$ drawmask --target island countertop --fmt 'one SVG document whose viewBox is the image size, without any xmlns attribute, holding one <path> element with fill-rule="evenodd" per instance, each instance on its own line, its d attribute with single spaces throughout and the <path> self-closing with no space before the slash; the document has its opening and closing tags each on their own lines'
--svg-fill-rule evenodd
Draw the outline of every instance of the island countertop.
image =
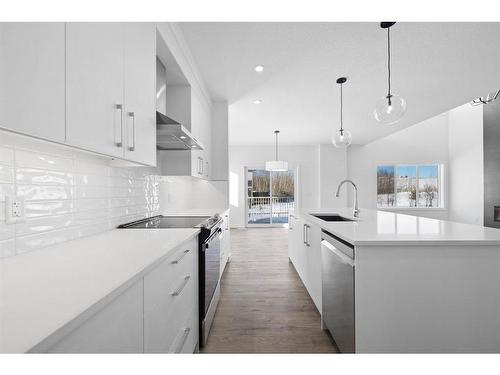
<svg viewBox="0 0 500 375">
<path fill-rule="evenodd" d="M 410 245 L 420 246 L 425 245 L 475 245 L 479 246 L 500 245 L 500 229 L 490 228 L 481 226 L 436 219 L 378 210 L 361 209 L 358 218 L 354 218 L 352 208 L 313 209 L 294 209 L 291 213 L 319 226 L 324 230 L 356 246 L 367 245 L 376 246 L 381 245 L 385 246 Z M 346 221 L 328 222 L 313 216 L 315 214 L 337 214 L 354 221 Z"/>
</svg>

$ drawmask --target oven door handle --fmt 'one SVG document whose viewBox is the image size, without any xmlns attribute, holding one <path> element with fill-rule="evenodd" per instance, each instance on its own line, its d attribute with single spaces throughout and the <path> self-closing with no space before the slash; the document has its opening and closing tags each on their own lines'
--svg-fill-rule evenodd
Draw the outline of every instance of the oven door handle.
<svg viewBox="0 0 500 375">
<path fill-rule="evenodd" d="M 204 248 L 203 251 L 204 251 L 209 247 L 209 243 L 213 241 L 216 237 L 219 237 L 219 239 L 222 235 L 222 229 L 220 228 L 218 228 L 217 231 L 212 234 L 205 242 L 203 248 Z"/>
</svg>

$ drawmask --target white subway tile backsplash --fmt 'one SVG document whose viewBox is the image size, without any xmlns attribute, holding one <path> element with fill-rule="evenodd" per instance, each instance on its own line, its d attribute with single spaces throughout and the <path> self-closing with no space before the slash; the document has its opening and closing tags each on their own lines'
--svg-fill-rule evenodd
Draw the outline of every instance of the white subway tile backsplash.
<svg viewBox="0 0 500 375">
<path fill-rule="evenodd" d="M 108 186 L 108 178 L 106 175 L 90 174 L 83 174 L 77 173 L 74 177 L 75 185 L 80 186 L 99 186 L 103 187 Z"/>
<path fill-rule="evenodd" d="M 11 166 L 4 165 L 0 164 L 0 183 L 13 183 L 14 181 L 14 168 Z"/>
<path fill-rule="evenodd" d="M 54 170 L 67 171 L 73 169 L 73 160 L 68 158 L 64 158 L 48 154 L 31 151 L 23 150 L 15 150 L 15 162 L 17 166 L 21 167 L 36 168 L 50 170 Z"/>
<path fill-rule="evenodd" d="M 35 217 L 56 215 L 73 213 L 74 207 L 74 202 L 71 200 L 56 200 L 52 201 L 29 201 L 25 202 L 25 214 L 26 218 L 30 218 Z"/>
<path fill-rule="evenodd" d="M 16 183 L 25 184 L 57 185 L 73 185 L 73 175 L 74 174 L 60 171 L 52 171 L 40 169 L 20 168 L 16 168 L 15 177 L 16 175 Z"/>
<path fill-rule="evenodd" d="M 155 175 L 155 169 L 143 167 L 115 167 L 111 165 L 109 159 L 43 141 L 8 133 L 1 132 L 0 145 L 0 257 L 7 257 L 111 229 L 121 224 L 157 214 L 159 210 L 159 177 Z M 5 195 L 23 197 L 25 201 L 25 222 L 13 224 L 5 224 Z"/>
<path fill-rule="evenodd" d="M 14 237 L 15 235 L 14 227 L 11 225 L 6 224 L 4 223 L 0 223 L 0 241 L 9 239 Z"/>
<path fill-rule="evenodd" d="M 9 147 L 4 147 L 0 146 L 0 163 L 6 165 L 10 165 L 11 167 L 14 163 L 14 152 L 13 148 Z"/>
<path fill-rule="evenodd" d="M 1 184 L 0 182 L 0 202 L 4 202 L 5 200 L 5 196 L 7 195 L 11 196 L 14 195 L 14 185 L 12 184 Z"/>
<path fill-rule="evenodd" d="M 73 192 L 73 188 L 66 186 L 53 186 L 31 185 L 17 185 L 17 196 L 26 198 L 24 200 L 53 200 L 68 199 L 72 199 L 74 195 Z"/>
</svg>

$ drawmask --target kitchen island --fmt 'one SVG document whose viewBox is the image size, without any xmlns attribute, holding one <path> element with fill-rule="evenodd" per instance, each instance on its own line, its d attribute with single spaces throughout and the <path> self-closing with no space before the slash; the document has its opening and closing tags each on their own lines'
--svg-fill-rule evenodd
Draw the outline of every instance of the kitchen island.
<svg viewBox="0 0 500 375">
<path fill-rule="evenodd" d="M 399 353 L 500 352 L 500 230 L 478 226 L 381 211 L 361 210 L 359 218 L 354 218 L 350 209 L 304 209 L 292 213 L 289 240 L 289 252 L 290 258 L 319 310 L 324 315 L 333 301 L 326 303 L 325 298 L 329 284 L 321 284 L 335 271 L 325 266 L 325 237 L 329 236 L 341 246 L 352 248 L 353 351 L 360 353 Z M 313 215 L 337 214 L 351 221 L 325 221 Z M 332 304 L 345 308 L 349 300 L 336 298 Z M 337 334 L 331 329 L 334 338 Z"/>
</svg>

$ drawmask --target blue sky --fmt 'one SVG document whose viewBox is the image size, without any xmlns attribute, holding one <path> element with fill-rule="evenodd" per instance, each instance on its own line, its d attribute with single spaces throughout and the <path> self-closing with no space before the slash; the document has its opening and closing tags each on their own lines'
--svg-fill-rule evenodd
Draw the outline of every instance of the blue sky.
<svg viewBox="0 0 500 375">
<path fill-rule="evenodd" d="M 419 168 L 419 178 L 438 178 L 438 165 L 420 165 Z M 396 176 L 401 176 L 416 177 L 416 166 L 397 166 L 396 169 Z M 376 171 L 380 173 L 384 171 L 388 173 L 394 173 L 394 166 L 379 166 Z"/>
<path fill-rule="evenodd" d="M 420 166 L 419 169 L 419 177 L 422 178 L 437 178 L 438 176 L 438 166 L 436 165 L 430 165 L 428 166 Z"/>
<path fill-rule="evenodd" d="M 396 169 L 396 175 L 399 177 L 411 177 L 415 178 L 416 176 L 416 167 L 414 166 L 398 166 Z"/>
</svg>

